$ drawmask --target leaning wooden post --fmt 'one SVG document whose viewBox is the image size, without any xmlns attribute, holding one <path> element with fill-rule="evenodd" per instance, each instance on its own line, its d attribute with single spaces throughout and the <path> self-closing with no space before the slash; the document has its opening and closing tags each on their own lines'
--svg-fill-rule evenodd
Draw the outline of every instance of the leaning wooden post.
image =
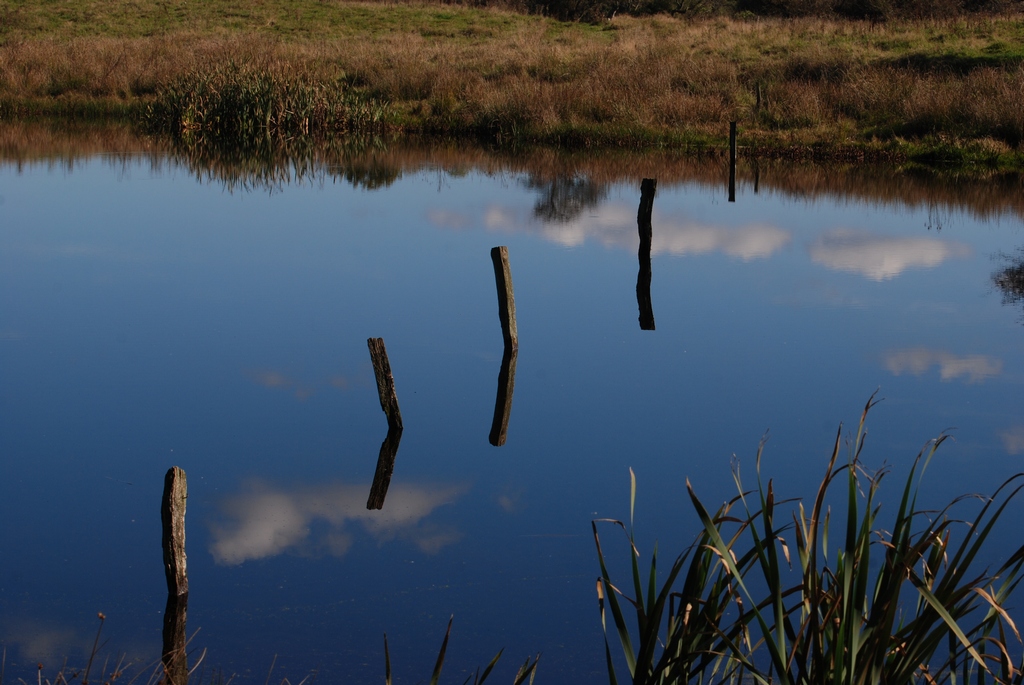
<svg viewBox="0 0 1024 685">
<path fill-rule="evenodd" d="M 367 342 L 374 370 L 381 407 L 387 417 L 389 428 L 403 429 L 403 425 L 393 378 L 383 339 L 379 338 L 369 338 Z"/>
<path fill-rule="evenodd" d="M 173 467 L 166 473 L 161 510 L 163 555 L 168 594 L 162 631 L 163 643 L 162 662 L 165 676 L 160 680 L 168 685 L 186 685 L 189 675 L 186 650 L 186 623 L 188 592 L 188 583 L 185 548 L 185 515 L 187 496 L 186 473 L 178 467 Z"/>
<path fill-rule="evenodd" d="M 735 202 L 736 194 L 736 170 L 737 148 L 737 123 L 735 121 L 730 122 L 729 165 L 729 202 Z"/>
<path fill-rule="evenodd" d="M 508 256 L 508 249 L 505 245 L 492 248 L 491 254 L 495 275 L 499 309 L 499 317 L 506 346 L 510 346 L 514 350 L 518 350 L 518 339 L 513 286 Z"/>
<path fill-rule="evenodd" d="M 637 218 L 640 243 L 638 254 L 639 268 L 636 289 L 639 312 L 639 322 L 641 330 L 655 330 L 655 322 L 651 297 L 651 285 L 652 279 L 651 262 L 652 240 L 653 233 L 652 224 L 653 203 L 656 190 L 656 179 L 643 179 L 641 185 L 641 197 Z"/>
</svg>

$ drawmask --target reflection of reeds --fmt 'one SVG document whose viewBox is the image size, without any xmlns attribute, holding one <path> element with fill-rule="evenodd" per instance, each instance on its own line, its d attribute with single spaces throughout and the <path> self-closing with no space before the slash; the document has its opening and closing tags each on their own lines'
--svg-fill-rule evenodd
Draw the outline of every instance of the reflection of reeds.
<svg viewBox="0 0 1024 685">
<path fill-rule="evenodd" d="M 73 165 L 100 154 L 118 164 L 143 154 L 155 170 L 168 163 L 183 165 L 202 182 L 224 183 L 227 187 L 272 188 L 294 182 L 344 181 L 369 190 L 389 185 L 403 174 L 440 169 L 458 177 L 472 171 L 488 174 L 524 174 L 530 177 L 529 185 L 542 192 L 537 205 L 564 200 L 566 207 L 545 209 L 545 220 L 601 199 L 606 183 L 639 184 L 644 177 L 658 178 L 662 188 L 685 182 L 721 189 L 728 174 L 727 161 L 715 154 L 694 155 L 662 150 L 640 153 L 624 150 L 568 151 L 537 147 L 514 152 L 497 151 L 458 140 L 405 138 L 400 142 L 385 135 L 347 136 L 316 143 L 300 138 L 265 138 L 245 147 L 200 137 L 189 141 L 138 135 L 123 127 L 72 126 L 14 123 L 0 125 L 0 161 L 20 165 L 40 162 Z M 965 211 L 982 218 L 1012 215 L 1024 218 L 1024 177 L 1020 173 L 975 170 L 973 174 L 951 173 L 915 167 L 764 159 L 755 166 L 741 160 L 737 172 L 741 195 L 757 176 L 759 191 L 809 199 L 853 200 L 956 212 Z M 559 179 L 577 179 L 558 186 L 571 192 L 552 193 L 549 188 Z"/>
<path fill-rule="evenodd" d="M 694 679 L 819 684 L 943 682 L 951 676 L 973 681 L 1019 682 L 1021 665 L 1010 656 L 1008 644 L 1021 638 L 1005 607 L 1024 567 L 1024 546 L 1011 551 L 995 574 L 971 569 L 998 518 L 1021 488 L 1022 473 L 1009 478 L 988 498 L 979 498 L 979 508 L 958 542 L 952 510 L 961 497 L 936 514 L 918 508 L 919 480 L 945 435 L 929 443 L 913 463 L 890 525 L 881 528 L 878 490 L 886 471 L 866 475 L 861 459 L 865 420 L 874 398 L 866 405 L 847 464 L 837 463 L 843 436 L 841 427 L 822 481 L 810 510 L 779 511 L 773 481 L 762 482 L 758 449 L 756 489 L 745 491 L 736 469 L 734 475 L 739 494 L 713 514 L 705 508 L 687 482 L 690 499 L 704 526 L 695 544 L 675 560 L 667 576 L 657 577 L 655 552 L 648 579 L 641 574 L 632 528 L 635 478 L 632 483 L 629 533 L 633 599 L 612 583 L 594 523 L 601 570 L 598 589 L 603 621 L 607 604 L 634 683 L 686 683 Z M 846 496 L 846 513 L 838 544 L 830 547 L 831 511 L 826 501 L 834 483 Z M 620 598 L 635 608 L 636 628 L 629 629 Z M 616 681 L 606 627 L 606 651 L 611 681 Z"/>
</svg>

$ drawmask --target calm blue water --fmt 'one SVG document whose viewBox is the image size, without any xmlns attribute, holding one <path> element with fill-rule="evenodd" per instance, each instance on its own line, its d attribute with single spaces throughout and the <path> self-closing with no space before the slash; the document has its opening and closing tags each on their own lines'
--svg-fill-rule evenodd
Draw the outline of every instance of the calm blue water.
<svg viewBox="0 0 1024 685">
<path fill-rule="evenodd" d="M 991 277 L 1024 242 L 1022 219 L 945 208 L 938 228 L 933 206 L 791 196 L 742 183 L 734 205 L 720 186 L 660 183 L 654 203 L 651 294 L 657 329 L 640 331 L 636 293 L 638 181 L 591 188 L 578 212 L 544 211 L 545 184 L 514 173 L 409 171 L 389 187 L 371 191 L 332 181 L 232 191 L 173 165 L 96 158 L 73 165 L 0 166 L 0 550 L 0 625 L 8 678 L 54 674 L 63 660 L 84 664 L 103 611 L 104 656 L 124 653 L 140 667 L 158 660 L 164 595 L 158 507 L 166 469 L 177 464 L 188 472 L 189 633 L 206 666 L 255 683 L 316 673 L 323 682 L 381 682 L 386 631 L 397 682 L 427 680 L 450 615 L 455 619 L 444 673 L 454 683 L 505 647 L 497 682 L 507 682 L 522 659 L 541 652 L 538 682 L 607 683 L 594 585 L 598 572 L 590 520 L 628 517 L 630 466 L 638 479 L 637 530 L 646 552 L 656 538 L 667 557 L 684 548 L 698 528 L 684 492 L 687 477 L 711 507 L 734 494 L 729 468 L 734 453 L 751 480 L 757 441 L 771 429 L 763 469 L 785 495 L 812 497 L 840 421 L 854 427 L 866 400 L 878 387 L 885 400 L 871 413 L 866 463 L 893 467 L 890 494 L 925 440 L 955 427 L 925 479 L 936 505 L 964 492 L 988 491 L 1020 469 L 1024 450 L 1024 311 L 1005 304 Z M 490 247 L 509 246 L 521 340 L 507 443 L 498 449 L 488 443 L 502 352 Z M 383 511 L 368 511 L 365 504 L 387 422 L 379 407 L 366 338 L 384 337 L 406 426 Z M 1013 544 L 1022 507 L 1013 506 L 996 547 Z M 624 564 L 628 550 L 608 528 L 607 548 Z"/>
</svg>

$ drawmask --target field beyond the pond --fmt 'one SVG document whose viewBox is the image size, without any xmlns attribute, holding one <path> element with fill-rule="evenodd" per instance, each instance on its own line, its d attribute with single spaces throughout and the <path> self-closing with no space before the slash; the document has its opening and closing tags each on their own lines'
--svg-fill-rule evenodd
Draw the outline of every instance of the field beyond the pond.
<svg viewBox="0 0 1024 685">
<path fill-rule="evenodd" d="M 598 24 L 572 23 L 496 9 L 434 4 L 341 2 L 333 0 L 198 1 L 116 0 L 68 3 L 15 1 L 0 4 L 0 118 L 9 119 L 40 117 L 143 120 L 148 106 L 188 75 L 235 67 L 337 89 L 387 107 L 382 119 L 393 131 L 482 136 L 503 143 L 542 143 L 576 147 L 619 146 L 719 147 L 726 141 L 729 121 L 738 121 L 741 145 L 751 154 L 916 159 L 1020 167 L 1024 137 L 1024 17 L 1018 15 L 875 23 L 832 19 L 615 17 Z"/>
</svg>

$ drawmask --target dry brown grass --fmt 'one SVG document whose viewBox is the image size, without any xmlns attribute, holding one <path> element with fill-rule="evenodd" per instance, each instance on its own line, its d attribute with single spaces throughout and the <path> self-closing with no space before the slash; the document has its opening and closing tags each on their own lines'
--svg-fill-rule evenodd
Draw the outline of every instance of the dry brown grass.
<svg viewBox="0 0 1024 685">
<path fill-rule="evenodd" d="M 548 141 L 693 142 L 720 141 L 730 120 L 738 120 L 747 141 L 768 144 L 882 144 L 926 138 L 949 143 L 985 139 L 1016 152 L 1024 139 L 1024 115 L 1019 105 L 1024 95 L 1024 21 L 1019 17 L 886 24 L 815 19 L 742 21 L 722 19 L 617 18 L 604 27 L 565 26 L 540 18 L 515 18 L 496 10 L 453 8 L 445 19 L 388 31 L 347 27 L 338 39 L 287 37 L 248 26 L 233 31 L 187 30 L 151 36 L 78 38 L 10 37 L 0 47 L 0 98 L 10 103 L 58 103 L 101 98 L 126 103 L 144 102 L 184 73 L 233 62 L 282 75 L 337 80 L 394 104 L 406 129 L 452 133 L 471 131 Z M 389 9 L 382 5 L 346 3 L 370 15 Z M 461 29 L 445 32 L 454 21 Z"/>
</svg>

